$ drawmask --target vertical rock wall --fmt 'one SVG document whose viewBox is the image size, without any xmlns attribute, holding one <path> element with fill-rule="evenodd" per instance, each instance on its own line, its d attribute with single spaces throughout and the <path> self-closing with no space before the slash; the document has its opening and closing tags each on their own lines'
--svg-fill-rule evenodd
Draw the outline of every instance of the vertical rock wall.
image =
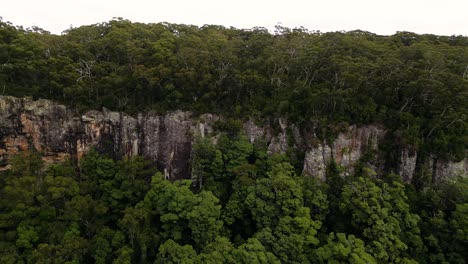
<svg viewBox="0 0 468 264">
<path fill-rule="evenodd" d="M 153 161 L 160 169 L 164 171 L 167 177 L 173 179 L 186 178 L 189 173 L 189 163 L 192 140 L 190 135 L 193 123 L 190 112 L 175 111 L 162 116 L 152 113 L 141 115 L 135 118 L 122 113 L 107 111 L 90 111 L 79 117 L 65 107 L 47 100 L 39 100 L 35 101 L 26 98 L 0 97 L 0 169 L 9 169 L 8 160 L 10 156 L 22 151 L 34 149 L 42 153 L 46 164 L 62 161 L 68 158 L 78 160 L 93 147 L 101 152 L 113 155 L 116 158 L 121 158 L 141 155 Z"/>
<path fill-rule="evenodd" d="M 350 126 L 344 133 L 339 133 L 336 139 L 332 144 L 328 144 L 325 142 L 321 142 L 316 146 L 312 146 L 306 153 L 304 164 L 304 173 L 309 175 L 316 176 L 320 178 L 325 178 L 325 174 L 327 166 L 332 159 L 340 166 L 344 168 L 345 174 L 352 173 L 354 165 L 366 152 L 371 152 L 375 156 L 378 151 L 378 145 L 384 138 L 386 131 L 380 127 L 371 125 L 362 127 Z M 379 159 L 375 159 L 376 161 L 366 164 L 377 171 L 381 169 L 382 164 L 378 163 Z"/>
<path fill-rule="evenodd" d="M 107 111 L 90 111 L 80 116 L 63 106 L 48 100 L 34 100 L 26 98 L 0 97 L 0 170 L 9 169 L 8 159 L 13 155 L 21 151 L 34 149 L 43 153 L 46 164 L 62 161 L 69 158 L 77 162 L 83 155 L 93 147 L 99 151 L 120 158 L 141 155 L 154 162 L 165 174 L 168 179 L 190 178 L 190 156 L 195 134 L 204 137 L 213 131 L 213 125 L 220 117 L 208 113 L 194 118 L 190 112 L 176 111 L 161 115 L 155 113 L 139 114 L 136 118 L 122 113 Z M 251 120 L 244 123 L 244 130 L 251 143 L 261 139 L 268 143 L 268 153 L 284 153 L 291 148 L 305 152 L 303 174 L 324 178 L 327 166 L 332 159 L 345 169 L 345 173 L 351 173 L 356 162 L 362 159 L 366 153 L 373 159 L 366 159 L 366 165 L 377 171 L 382 169 L 382 158 L 378 157 L 378 147 L 387 132 L 382 127 L 371 125 L 359 127 L 351 126 L 337 136 L 334 142 L 330 144 L 319 140 L 313 132 L 302 131 L 293 124 L 288 124 L 286 119 L 279 119 L 275 130 L 269 125 L 258 125 Z M 442 179 L 457 175 L 467 175 L 468 167 L 467 159 L 460 162 L 453 162 L 434 159 L 429 165 L 435 179 Z M 404 149 L 401 153 L 399 172 L 405 181 L 409 182 L 415 173 L 417 156 L 416 152 Z"/>
</svg>

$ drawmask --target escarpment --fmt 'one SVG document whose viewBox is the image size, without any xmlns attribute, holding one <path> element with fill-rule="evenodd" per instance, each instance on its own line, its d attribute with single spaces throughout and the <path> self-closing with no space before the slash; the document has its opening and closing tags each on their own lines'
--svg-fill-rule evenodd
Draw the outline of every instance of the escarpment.
<svg viewBox="0 0 468 264">
<path fill-rule="evenodd" d="M 95 148 L 100 152 L 119 158 L 141 155 L 150 160 L 170 179 L 190 178 L 190 166 L 191 150 L 197 136 L 205 137 L 212 133 L 214 123 L 222 118 L 212 114 L 194 116 L 191 112 L 177 111 L 161 115 L 150 112 L 133 117 L 124 113 L 108 111 L 89 111 L 82 115 L 78 115 L 66 107 L 48 100 L 33 100 L 29 98 L 0 97 L 0 170 L 8 169 L 10 157 L 21 151 L 34 149 L 42 153 L 46 164 L 62 161 L 69 158 L 76 162 L 91 148 Z M 276 119 L 275 129 L 270 125 L 257 125 L 252 119 L 244 123 L 243 128 L 250 143 L 261 139 L 268 143 L 268 153 L 284 153 L 292 149 L 303 153 L 303 174 L 324 179 L 328 164 L 333 160 L 344 169 L 343 175 L 351 173 L 358 161 L 378 172 L 384 170 L 385 162 L 379 150 L 387 132 L 385 128 L 377 125 L 356 126 L 352 125 L 339 132 L 332 142 L 319 139 L 312 129 L 301 129 L 283 119 Z M 418 164 L 432 174 L 433 179 L 438 180 L 460 175 L 466 177 L 468 170 L 468 159 L 457 162 L 440 159 L 432 155 L 424 164 Z M 418 167 L 417 151 L 407 148 L 401 148 L 400 158 L 395 170 L 405 181 L 410 182 Z"/>
</svg>

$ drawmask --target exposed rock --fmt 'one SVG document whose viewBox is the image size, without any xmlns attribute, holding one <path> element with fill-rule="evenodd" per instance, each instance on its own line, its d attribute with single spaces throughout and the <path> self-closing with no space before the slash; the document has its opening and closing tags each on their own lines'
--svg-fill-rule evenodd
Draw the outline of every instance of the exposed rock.
<svg viewBox="0 0 468 264">
<path fill-rule="evenodd" d="M 468 173 L 468 159 L 465 158 L 464 160 L 458 162 L 454 162 L 443 160 L 437 159 L 432 162 L 435 162 L 435 166 L 432 168 L 434 169 L 433 173 L 433 177 L 435 181 L 442 181 L 448 178 L 454 178 L 458 176 L 460 176 L 467 177 Z"/>
<path fill-rule="evenodd" d="M 304 167 L 303 172 L 305 174 L 317 177 L 323 180 L 325 179 L 326 171 L 328 165 L 331 159 L 331 153 L 332 153 L 331 149 L 328 145 L 324 144 L 320 144 L 319 146 L 310 150 L 306 152 L 304 163 Z"/>
<path fill-rule="evenodd" d="M 363 155 L 366 151 L 372 151 L 376 153 L 378 148 L 378 143 L 382 141 L 386 132 L 384 129 L 377 126 L 370 125 L 361 127 L 351 126 L 346 130 L 348 131 L 339 134 L 331 146 L 328 145 L 324 142 L 306 151 L 306 156 L 304 162 L 304 166 L 303 173 L 309 175 L 316 176 L 324 179 L 326 168 L 331 160 L 333 158 L 337 164 L 345 169 L 345 173 L 352 173 L 354 165 Z M 379 164 L 367 164 L 374 169 L 379 169 Z"/>
<path fill-rule="evenodd" d="M 243 127 L 250 142 L 250 143 L 254 143 L 256 140 L 263 139 L 261 138 L 267 139 L 267 134 L 265 131 L 265 129 L 259 126 L 252 120 L 249 120 L 243 124 Z"/>
<path fill-rule="evenodd" d="M 62 161 L 70 157 L 76 163 L 93 147 L 99 151 L 112 155 L 116 158 L 122 158 L 141 155 L 152 161 L 171 179 L 190 178 L 190 157 L 194 138 L 210 136 L 216 142 L 217 137 L 213 137 L 213 126 L 221 117 L 211 114 L 204 114 L 194 118 L 190 112 L 176 111 L 161 115 L 154 113 L 140 114 L 134 117 L 121 113 L 106 110 L 100 111 L 90 111 L 79 117 L 64 106 L 48 100 L 33 100 L 29 98 L 0 97 L 0 170 L 9 169 L 8 161 L 10 156 L 25 150 L 34 149 L 41 152 L 46 164 Z M 367 154 L 366 165 L 377 171 L 382 169 L 382 159 L 378 157 L 378 146 L 387 132 L 381 126 L 369 125 L 360 127 L 352 126 L 340 133 L 332 144 L 328 144 L 318 139 L 312 129 L 301 130 L 293 124 L 288 124 L 287 119 L 277 119 L 278 125 L 276 131 L 269 125 L 259 125 L 250 119 L 242 125 L 251 144 L 261 138 L 268 143 L 268 153 L 284 153 L 291 147 L 305 152 L 303 172 L 307 175 L 311 175 L 324 179 L 327 167 L 332 158 L 345 170 L 345 174 L 351 173 L 355 164 Z M 433 178 L 438 180 L 457 175 L 467 176 L 468 161 L 454 162 L 434 159 L 432 163 Z M 416 170 L 417 152 L 402 149 L 399 171 L 405 181 L 410 181 Z"/>
<path fill-rule="evenodd" d="M 78 160 L 94 146 L 98 151 L 107 153 L 119 158 L 141 155 L 153 161 L 172 179 L 186 178 L 188 174 L 192 139 L 191 138 L 190 131 L 193 121 L 189 112 L 177 111 L 161 116 L 151 113 L 135 118 L 122 113 L 107 111 L 89 111 L 80 117 L 76 117 L 66 107 L 47 100 L 41 100 L 33 101 L 27 98 L 21 99 L 10 97 L 0 97 L 0 169 L 8 169 L 8 157 L 24 150 L 33 149 L 43 153 L 43 159 L 47 164 L 64 160 L 70 158 Z"/>
<path fill-rule="evenodd" d="M 299 128 L 296 125 L 292 124 L 291 127 L 291 131 L 294 141 L 294 143 L 297 147 L 302 149 L 303 148 L 306 146 L 303 138 Z"/>
<path fill-rule="evenodd" d="M 288 130 L 288 124 L 287 120 L 283 118 L 279 118 L 277 121 L 280 129 L 280 131 L 277 135 L 272 137 L 269 144 L 267 152 L 268 154 L 272 154 L 285 153 L 287 152 L 289 146 L 288 141 L 288 134 L 287 128 Z"/>
<path fill-rule="evenodd" d="M 337 164 L 349 169 L 361 158 L 366 151 L 377 151 L 379 142 L 383 140 L 386 132 L 383 128 L 373 125 L 360 127 L 350 126 L 346 133 L 340 133 L 335 141 L 334 141 L 332 149 L 332 154 Z"/>
<path fill-rule="evenodd" d="M 282 132 L 272 138 L 270 143 L 268 147 L 267 153 L 269 154 L 286 153 L 286 152 L 288 148 L 287 135 L 285 131 L 282 131 Z"/>
<path fill-rule="evenodd" d="M 220 120 L 219 116 L 211 114 L 202 114 L 198 119 L 197 126 L 192 128 L 193 133 L 199 135 L 203 138 L 207 136 L 208 136 L 214 132 L 213 124 L 218 121 Z"/>
<path fill-rule="evenodd" d="M 74 120 L 71 113 L 63 106 L 54 103 L 48 100 L 40 100 L 34 101 L 29 98 L 20 99 L 12 97 L 0 97 L 0 131 L 1 135 L 0 140 L 0 156 L 3 161 L 0 164 L 7 164 L 8 156 L 24 150 L 35 149 L 43 153 L 44 161 L 48 164 L 61 160 L 68 154 L 68 145 L 64 143 L 68 137 L 70 127 L 73 127 Z"/>
<path fill-rule="evenodd" d="M 400 162 L 399 174 L 403 179 L 406 182 L 411 182 L 412 179 L 415 172 L 416 166 L 417 157 L 417 153 L 407 148 L 406 148 L 401 151 Z"/>
</svg>

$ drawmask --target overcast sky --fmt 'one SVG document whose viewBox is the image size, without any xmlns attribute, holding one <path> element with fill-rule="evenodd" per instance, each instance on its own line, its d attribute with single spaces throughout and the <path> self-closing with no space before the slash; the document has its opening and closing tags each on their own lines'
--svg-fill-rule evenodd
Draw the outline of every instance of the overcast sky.
<svg viewBox="0 0 468 264">
<path fill-rule="evenodd" d="M 390 35 L 398 31 L 411 31 L 417 33 L 428 33 L 442 35 L 463 35 L 468 36 L 468 0 L 313 0 L 305 1 L 297 0 L 286 0 L 282 1 L 270 0 L 237 0 L 231 1 L 215 0 L 64 0 L 2 0 L 0 7 L 0 14 L 4 21 L 9 21 L 16 25 L 21 25 L 25 27 L 38 26 L 58 35 L 71 26 L 75 27 L 107 21 L 115 17 L 121 17 L 136 22 L 164 22 L 190 24 L 198 25 L 213 24 L 243 28 L 249 28 L 260 26 L 273 29 L 276 24 L 280 23 L 284 26 L 293 27 L 303 26 L 311 30 L 329 31 L 361 29 L 379 34 Z"/>
</svg>

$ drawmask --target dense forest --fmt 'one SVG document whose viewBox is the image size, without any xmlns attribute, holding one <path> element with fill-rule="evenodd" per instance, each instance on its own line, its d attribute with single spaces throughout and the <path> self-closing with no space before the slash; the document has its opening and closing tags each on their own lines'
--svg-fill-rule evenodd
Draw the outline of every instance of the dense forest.
<svg viewBox="0 0 468 264">
<path fill-rule="evenodd" d="M 264 28 L 239 29 L 208 25 L 201 27 L 165 23 L 153 24 L 134 23 L 123 19 L 68 29 L 58 36 L 36 27 L 27 29 L 0 20 L 0 95 L 54 99 L 71 107 L 77 112 L 105 108 L 132 114 L 150 111 L 162 113 L 178 109 L 201 113 L 215 113 L 226 117 L 226 122 L 217 123 L 217 144 L 209 138 L 198 138 L 192 147 L 190 180 L 169 181 L 148 161 L 141 157 L 117 160 L 93 150 L 76 163 L 70 161 L 45 167 L 39 153 L 33 150 L 21 152 L 10 159 L 11 170 L 0 172 L 0 263 L 419 263 L 465 263 L 468 253 L 468 179 L 451 177 L 446 181 L 418 185 L 406 183 L 390 170 L 378 173 L 361 161 L 356 164 L 352 175 L 343 178 L 342 168 L 332 161 L 328 166 L 325 181 L 302 176 L 293 155 L 267 155 L 266 144 L 260 140 L 250 144 L 239 128 L 243 118 L 266 120 L 283 117 L 300 126 L 314 125 L 321 128 L 320 138 L 329 139 L 348 124 L 381 124 L 389 131 L 386 145 L 380 147 L 391 164 L 393 149 L 404 144 L 418 151 L 418 160 L 434 155 L 440 159 L 461 160 L 465 158 L 468 141 L 466 121 L 468 105 L 468 37 L 423 35 L 403 31 L 387 37 L 363 31 L 325 33 L 299 28 L 292 29 L 278 26 L 273 34 Z"/>
<path fill-rule="evenodd" d="M 24 152 L 12 158 L 12 169 L 0 176 L 0 263 L 6 263 L 418 263 L 466 263 L 468 242 L 468 178 L 457 179 L 420 190 L 403 183 L 396 174 L 378 175 L 371 169 L 361 165 L 356 165 L 355 174 L 344 178 L 340 177 L 340 167 L 333 163 L 328 167 L 326 182 L 296 174 L 286 155 L 267 155 L 265 147 L 262 143 L 251 145 L 244 136 L 222 134 L 216 146 L 206 139 L 200 139 L 194 147 L 192 165 L 197 181 L 181 180 L 173 182 L 166 180 L 160 172 L 155 172 L 150 163 L 139 157 L 116 161 L 92 151 L 80 161 L 79 170 L 67 162 L 44 168 L 38 152 Z"/>
<path fill-rule="evenodd" d="M 59 37 L 39 28 L 25 29 L 0 20 L 0 91 L 2 95 L 25 96 L 58 100 L 79 110 L 107 108 L 132 114 L 152 110 L 163 112 L 180 109 L 201 113 L 215 113 L 240 118 L 254 118 L 285 117 L 299 125 L 315 122 L 333 132 L 343 124 L 382 123 L 394 134 L 393 142 L 414 146 L 422 157 L 429 152 L 444 159 L 463 160 L 468 145 L 466 121 L 468 100 L 468 36 L 449 36 L 419 35 L 408 32 L 399 32 L 391 36 L 381 36 L 363 31 L 321 33 L 300 28 L 292 29 L 278 26 L 274 34 L 263 28 L 244 30 L 209 25 L 201 27 L 165 23 L 153 24 L 133 23 L 122 19 L 67 30 Z"/>
</svg>

